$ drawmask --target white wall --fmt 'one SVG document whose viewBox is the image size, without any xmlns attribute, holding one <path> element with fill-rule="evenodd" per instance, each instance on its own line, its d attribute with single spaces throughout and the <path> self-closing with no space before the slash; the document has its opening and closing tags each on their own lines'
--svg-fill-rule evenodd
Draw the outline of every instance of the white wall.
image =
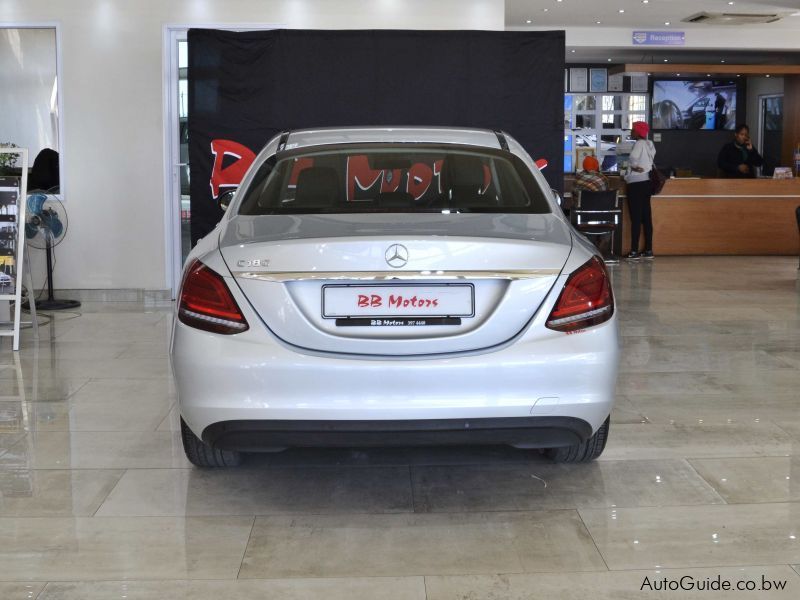
<svg viewBox="0 0 800 600">
<path fill-rule="evenodd" d="M 49 147 L 57 150 L 58 137 L 56 119 L 57 111 L 51 112 L 51 99 L 56 76 L 56 42 L 55 29 L 0 29 L 0 142 L 9 142 L 28 149 L 31 162 L 41 149 Z"/>
<path fill-rule="evenodd" d="M 162 40 L 164 24 L 191 25 L 261 23 L 293 28 L 504 29 L 504 0 L 196 0 L 3 0 L 0 4 L 0 24 L 59 22 L 63 72 L 60 77 L 63 100 L 63 178 L 70 224 L 68 237 L 58 248 L 57 288 L 166 288 L 163 181 Z"/>
</svg>

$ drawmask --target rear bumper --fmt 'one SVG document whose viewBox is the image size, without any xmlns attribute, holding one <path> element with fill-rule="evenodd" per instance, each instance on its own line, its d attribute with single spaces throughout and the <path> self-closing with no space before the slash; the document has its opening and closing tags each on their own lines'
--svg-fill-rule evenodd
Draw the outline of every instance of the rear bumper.
<svg viewBox="0 0 800 600">
<path fill-rule="evenodd" d="M 274 420 L 228 421 L 215 423 L 206 427 L 202 434 L 203 441 L 215 448 L 253 452 L 286 447 L 397 446 L 478 444 L 506 444 L 518 447 L 542 448 L 568 446 L 582 442 L 592 435 L 592 426 L 582 419 L 567 417 L 520 417 L 509 418 L 367 421 L 314 421 Z"/>
</svg>

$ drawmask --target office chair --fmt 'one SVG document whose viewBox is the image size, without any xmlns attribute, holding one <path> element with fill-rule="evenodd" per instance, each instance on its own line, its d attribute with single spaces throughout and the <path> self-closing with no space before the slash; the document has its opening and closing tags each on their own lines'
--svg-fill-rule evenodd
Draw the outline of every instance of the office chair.
<svg viewBox="0 0 800 600">
<path fill-rule="evenodd" d="M 579 190 L 577 194 L 576 204 L 571 211 L 571 220 L 574 227 L 588 238 L 602 251 L 601 247 L 598 243 L 603 236 L 609 236 L 609 254 L 603 258 L 608 263 L 616 263 L 620 259 L 613 254 L 615 235 L 620 227 L 622 211 L 619 207 L 618 191 L 614 190 L 600 191 Z"/>
</svg>

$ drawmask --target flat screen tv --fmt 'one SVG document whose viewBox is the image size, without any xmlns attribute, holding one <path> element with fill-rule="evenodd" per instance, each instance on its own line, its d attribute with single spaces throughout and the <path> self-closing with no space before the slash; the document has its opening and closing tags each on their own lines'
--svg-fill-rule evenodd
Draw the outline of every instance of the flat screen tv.
<svg viewBox="0 0 800 600">
<path fill-rule="evenodd" d="M 707 130 L 734 130 L 736 122 L 737 86 L 734 80 L 678 80 L 654 80 L 652 98 L 652 129 Z"/>
</svg>

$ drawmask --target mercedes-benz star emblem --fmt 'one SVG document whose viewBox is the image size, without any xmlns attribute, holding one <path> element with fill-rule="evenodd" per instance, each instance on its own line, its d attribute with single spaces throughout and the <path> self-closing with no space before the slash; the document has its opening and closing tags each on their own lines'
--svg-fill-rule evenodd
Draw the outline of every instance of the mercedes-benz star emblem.
<svg viewBox="0 0 800 600">
<path fill-rule="evenodd" d="M 392 244 L 386 251 L 385 258 L 388 265 L 394 268 L 401 268 L 407 264 L 409 256 L 407 248 L 400 244 Z"/>
</svg>

